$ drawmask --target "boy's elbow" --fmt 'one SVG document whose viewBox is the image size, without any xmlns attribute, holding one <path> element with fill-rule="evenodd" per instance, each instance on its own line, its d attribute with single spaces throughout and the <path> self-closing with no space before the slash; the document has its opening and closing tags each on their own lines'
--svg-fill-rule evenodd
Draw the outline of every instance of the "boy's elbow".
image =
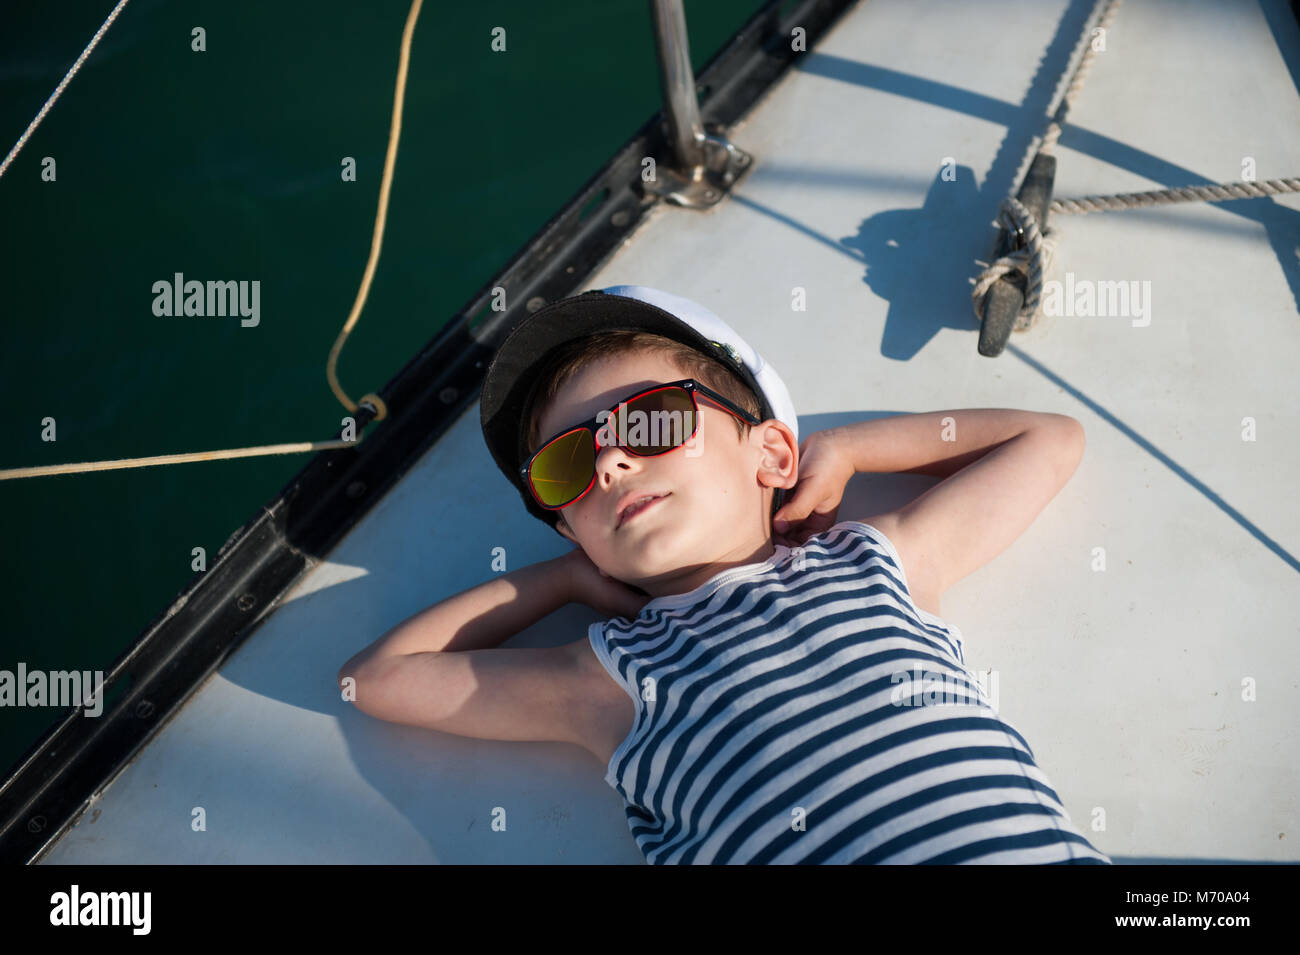
<svg viewBox="0 0 1300 955">
<path fill-rule="evenodd" d="M 376 686 L 373 676 L 373 671 L 367 672 L 363 663 L 350 660 L 337 672 L 336 681 L 341 700 L 364 713 L 369 714 L 369 709 L 362 703 L 372 701 L 376 695 Z"/>
<path fill-rule="evenodd" d="M 359 679 L 360 672 L 363 668 L 364 662 L 361 658 L 364 654 L 359 654 L 352 657 L 341 666 L 336 675 L 336 683 L 341 690 L 346 689 L 345 681 L 351 679 L 353 688 Z"/>
<path fill-rule="evenodd" d="M 1059 440 L 1061 444 L 1060 463 L 1062 470 L 1062 485 L 1072 477 L 1081 462 L 1086 449 L 1086 432 L 1081 422 L 1071 416 L 1057 414 L 1052 415 L 1054 426 L 1060 436 Z"/>
<path fill-rule="evenodd" d="M 1059 429 L 1062 433 L 1071 435 L 1081 442 L 1086 438 L 1082 423 L 1072 416 L 1058 413 L 1038 413 L 1039 420 L 1035 422 L 1033 426 L 1041 428 L 1046 427 Z"/>
<path fill-rule="evenodd" d="M 1070 436 L 1080 461 L 1086 448 L 1086 433 L 1084 427 L 1081 422 L 1074 418 L 1069 416 L 1061 416 L 1064 420 L 1064 425 Z"/>
<path fill-rule="evenodd" d="M 1068 421 L 1075 432 L 1077 433 L 1078 439 L 1081 443 L 1086 443 L 1086 433 L 1083 424 L 1072 416 L 1062 416 Z"/>
</svg>

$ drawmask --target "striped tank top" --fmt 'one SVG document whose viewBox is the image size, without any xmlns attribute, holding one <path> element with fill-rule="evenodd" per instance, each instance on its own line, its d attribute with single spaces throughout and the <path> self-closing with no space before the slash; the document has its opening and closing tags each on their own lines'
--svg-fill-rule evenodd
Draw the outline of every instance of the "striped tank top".
<svg viewBox="0 0 1300 955">
<path fill-rule="evenodd" d="M 636 711 L 633 729 L 610 758 L 605 779 L 623 797 L 630 831 L 648 864 L 1110 863 L 1076 828 L 1022 736 L 997 714 L 983 687 L 965 665 L 962 633 L 913 603 L 895 546 L 876 527 L 846 520 L 793 549 L 777 543 L 769 561 L 726 569 L 689 593 L 651 599 L 634 620 L 621 617 L 591 625 L 588 638 L 605 669 L 631 695 Z"/>
</svg>

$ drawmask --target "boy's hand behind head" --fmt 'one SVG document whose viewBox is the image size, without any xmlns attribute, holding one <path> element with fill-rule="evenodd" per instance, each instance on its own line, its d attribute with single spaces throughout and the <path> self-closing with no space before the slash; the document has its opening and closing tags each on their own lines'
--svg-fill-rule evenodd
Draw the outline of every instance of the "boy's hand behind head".
<svg viewBox="0 0 1300 955">
<path fill-rule="evenodd" d="M 560 558 L 569 576 L 570 595 L 572 600 L 590 607 L 606 617 L 624 617 L 635 620 L 644 605 L 651 599 L 647 594 L 607 575 L 596 566 L 580 547 Z"/>
<path fill-rule="evenodd" d="M 834 442 L 830 432 L 818 432 L 808 436 L 801 446 L 798 464 L 798 480 L 790 500 L 779 509 L 773 520 L 774 537 L 788 546 L 801 545 L 811 537 L 826 531 L 837 522 L 838 509 L 846 485 L 855 473 L 854 465 Z"/>
</svg>

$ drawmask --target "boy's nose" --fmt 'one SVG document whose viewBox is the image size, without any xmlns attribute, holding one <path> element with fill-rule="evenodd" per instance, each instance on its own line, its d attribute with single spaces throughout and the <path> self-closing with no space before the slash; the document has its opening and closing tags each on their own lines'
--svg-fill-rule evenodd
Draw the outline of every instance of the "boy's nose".
<svg viewBox="0 0 1300 955">
<path fill-rule="evenodd" d="M 595 462 L 596 475 L 598 480 L 612 469 L 622 466 L 626 467 L 644 459 L 617 445 L 599 448 Z"/>
</svg>

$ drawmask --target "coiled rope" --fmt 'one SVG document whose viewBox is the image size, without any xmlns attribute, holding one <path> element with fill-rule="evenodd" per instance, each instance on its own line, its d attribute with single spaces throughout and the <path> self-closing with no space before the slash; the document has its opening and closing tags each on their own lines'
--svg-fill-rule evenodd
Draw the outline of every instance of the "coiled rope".
<svg viewBox="0 0 1300 955">
<path fill-rule="evenodd" d="M 1057 246 L 1057 232 L 1051 228 L 1041 229 L 1032 213 L 1013 195 L 1005 198 L 1000 205 L 998 220 L 1005 229 L 1023 235 L 1023 246 L 991 262 L 974 282 L 972 304 L 976 319 L 983 322 L 983 303 L 988 290 L 1003 276 L 1014 270 L 1025 276 L 1026 287 L 1024 301 L 1014 326 L 1014 330 L 1023 330 L 1031 324 L 1040 300 L 1044 273 L 1050 268 Z M 1052 199 L 1049 212 L 1060 214 L 1084 214 L 1196 201 L 1219 202 L 1300 192 L 1300 178 L 1285 178 L 1256 183 L 1242 181 L 1206 186 L 1195 186 L 1104 196 Z M 1093 29 L 1108 30 L 1123 0 L 1099 0 L 1091 18 L 1097 26 L 1085 29 L 1081 42 L 1085 47 L 1070 83 L 1036 150 L 1031 144 L 1027 159 L 1038 153 L 1053 155 L 1068 111 L 1083 85 L 1096 52 L 1089 39 Z"/>
<path fill-rule="evenodd" d="M 329 354 L 326 369 L 327 380 L 335 395 L 348 411 L 356 413 L 365 405 L 374 413 L 374 421 L 387 418 L 388 408 L 376 393 L 364 394 L 359 403 L 353 402 L 339 384 L 336 373 L 337 362 L 344 343 L 359 319 L 375 272 L 380 253 L 400 132 L 410 47 L 422 0 L 412 0 L 402 37 L 389 140 L 370 252 L 356 300 Z M 324 450 L 356 446 L 360 440 L 335 439 L 326 441 L 288 443 L 241 448 L 0 470 L 0 480 L 74 473 Z M 0 176 L 6 170 L 128 1 L 120 1 L 0 165 Z"/>
</svg>

